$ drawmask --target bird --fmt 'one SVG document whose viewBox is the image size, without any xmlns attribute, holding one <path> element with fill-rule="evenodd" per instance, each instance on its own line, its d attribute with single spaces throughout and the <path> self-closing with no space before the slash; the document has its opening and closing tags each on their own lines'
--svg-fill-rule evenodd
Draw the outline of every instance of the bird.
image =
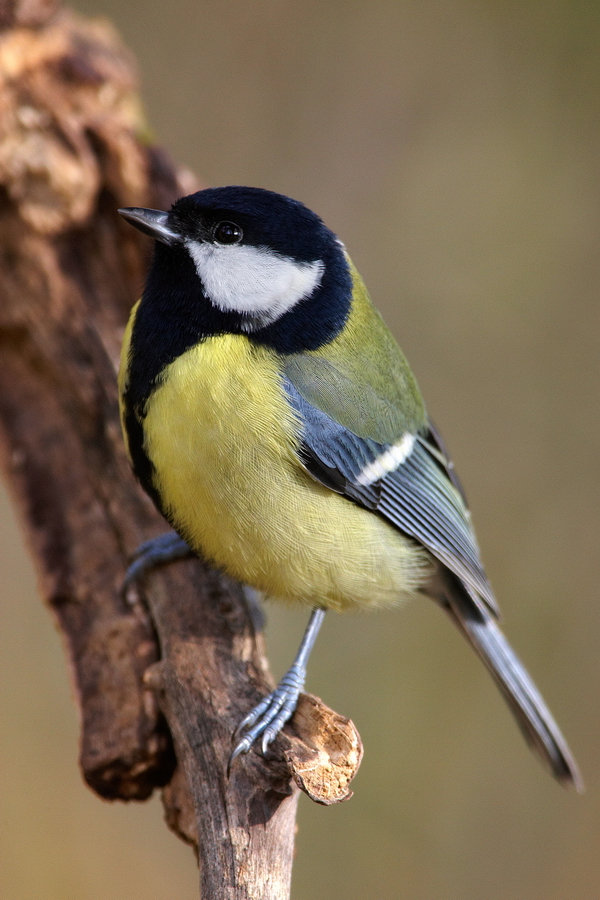
<svg viewBox="0 0 600 900">
<path fill-rule="evenodd" d="M 134 306 L 124 335 L 118 381 L 121 426 L 133 472 L 174 531 L 143 546 L 135 569 L 192 551 L 268 598 L 310 608 L 310 619 L 295 660 L 275 690 L 251 710 L 236 730 L 230 764 L 260 740 L 263 754 L 292 714 L 305 683 L 307 662 L 327 610 L 341 611 L 394 606 L 407 597 L 427 595 L 445 611 L 487 667 L 531 748 L 559 781 L 580 790 L 583 783 L 572 753 L 534 683 L 498 627 L 499 609 L 481 560 L 465 494 L 440 433 L 429 418 L 417 382 L 401 349 L 378 313 L 342 241 L 303 203 L 267 189 L 234 185 L 204 189 L 177 200 L 169 211 L 132 207 L 118 210 L 125 220 L 156 242 L 141 299 Z"/>
</svg>

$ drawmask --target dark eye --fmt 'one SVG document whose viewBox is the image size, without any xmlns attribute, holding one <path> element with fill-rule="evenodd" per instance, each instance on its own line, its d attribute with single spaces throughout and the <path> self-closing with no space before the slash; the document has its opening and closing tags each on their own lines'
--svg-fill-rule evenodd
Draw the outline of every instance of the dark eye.
<svg viewBox="0 0 600 900">
<path fill-rule="evenodd" d="M 242 230 L 239 226 L 231 222 L 225 221 L 217 224 L 214 229 L 213 236 L 215 241 L 222 244 L 233 244 L 238 243 L 242 240 L 243 234 Z"/>
</svg>

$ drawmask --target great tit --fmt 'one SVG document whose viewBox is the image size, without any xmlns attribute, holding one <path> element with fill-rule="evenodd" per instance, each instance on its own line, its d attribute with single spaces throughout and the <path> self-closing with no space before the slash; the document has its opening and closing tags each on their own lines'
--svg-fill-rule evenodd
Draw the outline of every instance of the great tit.
<svg viewBox="0 0 600 900">
<path fill-rule="evenodd" d="M 498 607 L 481 562 L 465 496 L 440 435 L 429 420 L 417 383 L 402 352 L 374 307 L 341 241 L 302 203 L 264 189 L 232 186 L 203 190 L 178 200 L 168 212 L 139 208 L 119 210 L 125 219 L 157 242 L 143 295 L 132 311 L 123 342 L 119 386 L 123 432 L 135 475 L 178 535 L 171 543 L 175 555 L 188 546 L 235 578 L 274 599 L 308 605 L 313 610 L 298 656 L 277 689 L 243 719 L 232 758 L 248 750 L 261 734 L 264 751 L 293 712 L 306 675 L 306 663 L 326 609 L 345 610 L 389 606 L 416 592 L 430 596 L 444 609 L 487 666 L 528 741 L 558 780 L 580 787 L 581 780 L 571 752 L 540 695 L 498 627 Z"/>
</svg>

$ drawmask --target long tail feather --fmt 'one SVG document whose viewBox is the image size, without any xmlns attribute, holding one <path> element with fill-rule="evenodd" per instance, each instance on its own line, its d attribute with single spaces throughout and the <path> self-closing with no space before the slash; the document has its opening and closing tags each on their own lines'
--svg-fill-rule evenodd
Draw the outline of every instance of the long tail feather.
<svg viewBox="0 0 600 900">
<path fill-rule="evenodd" d="M 508 704 L 528 744 L 558 780 L 580 792 L 584 789 L 583 781 L 571 752 L 561 732 L 534 683 L 493 618 L 476 607 L 465 586 L 452 576 L 446 582 L 442 598 L 436 590 L 435 595 L 486 666 Z"/>
</svg>

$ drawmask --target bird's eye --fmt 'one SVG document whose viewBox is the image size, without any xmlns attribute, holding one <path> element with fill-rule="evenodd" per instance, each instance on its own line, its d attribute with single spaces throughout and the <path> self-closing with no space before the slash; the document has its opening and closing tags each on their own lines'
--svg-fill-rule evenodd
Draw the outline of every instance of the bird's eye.
<svg viewBox="0 0 600 900">
<path fill-rule="evenodd" d="M 231 222 L 225 221 L 219 223 L 215 226 L 213 234 L 214 240 L 221 244 L 225 244 L 228 245 L 238 243 L 242 240 L 243 234 L 242 230 L 239 226 Z"/>
</svg>

